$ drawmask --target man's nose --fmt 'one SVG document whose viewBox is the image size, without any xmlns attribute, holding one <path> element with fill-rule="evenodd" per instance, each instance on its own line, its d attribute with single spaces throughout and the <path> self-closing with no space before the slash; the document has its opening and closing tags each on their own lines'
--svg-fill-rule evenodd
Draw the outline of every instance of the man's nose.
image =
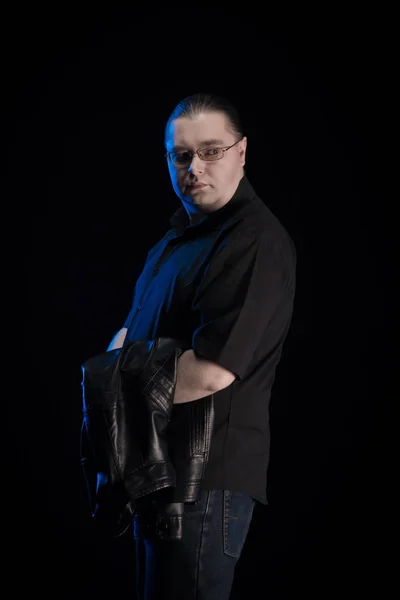
<svg viewBox="0 0 400 600">
<path fill-rule="evenodd" d="M 196 175 L 203 172 L 204 168 L 204 161 L 203 161 L 199 158 L 197 154 L 193 154 L 192 160 L 188 168 L 188 171 L 194 175 Z"/>
</svg>

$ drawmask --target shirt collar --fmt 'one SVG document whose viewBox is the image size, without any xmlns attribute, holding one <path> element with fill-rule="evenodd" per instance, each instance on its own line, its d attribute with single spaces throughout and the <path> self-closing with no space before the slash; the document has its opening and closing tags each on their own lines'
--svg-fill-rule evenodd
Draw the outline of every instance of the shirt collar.
<svg viewBox="0 0 400 600">
<path fill-rule="evenodd" d="M 213 212 L 208 214 L 202 219 L 193 225 L 190 225 L 189 217 L 183 205 L 175 212 L 169 220 L 172 227 L 182 230 L 188 227 L 204 227 L 208 229 L 212 229 L 216 228 L 224 221 L 235 214 L 243 205 L 251 201 L 256 195 L 254 190 L 245 174 L 240 181 L 238 186 L 232 198 L 221 208 Z"/>
</svg>

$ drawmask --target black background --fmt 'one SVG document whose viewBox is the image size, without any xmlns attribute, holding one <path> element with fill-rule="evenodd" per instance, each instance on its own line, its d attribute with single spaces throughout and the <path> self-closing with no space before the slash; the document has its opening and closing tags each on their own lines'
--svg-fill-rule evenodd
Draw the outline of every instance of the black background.
<svg viewBox="0 0 400 600">
<path fill-rule="evenodd" d="M 394 195 L 387 187 L 391 161 L 387 140 L 392 137 L 394 18 L 390 13 L 342 10 L 290 9 L 279 15 L 250 8 L 171 5 L 164 8 L 103 8 L 59 3 L 55 6 L 21 5 L 2 14 L 2 134 L 6 183 L 3 199 L 3 280 L 4 352 L 12 365 L 5 367 L 7 422 L 3 480 L 4 546 L 14 596 L 21 590 L 56 598 L 134 597 L 134 556 L 131 534 L 116 542 L 101 545 L 92 531 L 80 465 L 81 365 L 84 359 L 105 349 L 129 311 L 133 287 L 149 248 L 164 232 L 179 202 L 172 192 L 163 154 L 163 125 L 173 107 L 183 97 L 198 90 L 226 94 L 241 111 L 248 139 L 247 173 L 256 191 L 290 231 L 298 251 L 298 288 L 294 319 L 278 374 L 271 411 L 272 441 L 268 508 L 258 506 L 239 566 L 232 598 L 264 596 L 274 599 L 361 597 L 366 591 L 383 593 L 391 574 L 390 546 L 394 530 L 389 515 L 390 498 L 385 488 L 389 459 L 378 452 L 381 408 L 386 415 L 390 391 L 384 390 L 388 345 L 382 341 L 389 310 L 386 295 L 389 260 L 395 253 L 387 222 L 395 220 Z"/>
</svg>

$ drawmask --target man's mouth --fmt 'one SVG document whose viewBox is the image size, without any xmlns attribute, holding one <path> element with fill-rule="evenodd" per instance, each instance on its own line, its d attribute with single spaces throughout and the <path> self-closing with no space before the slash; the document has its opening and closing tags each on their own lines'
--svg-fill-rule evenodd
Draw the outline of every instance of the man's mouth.
<svg viewBox="0 0 400 600">
<path fill-rule="evenodd" d="M 207 184 L 196 182 L 197 183 L 188 184 L 187 186 L 187 190 L 190 191 L 198 190 L 203 188 L 207 186 Z"/>
</svg>

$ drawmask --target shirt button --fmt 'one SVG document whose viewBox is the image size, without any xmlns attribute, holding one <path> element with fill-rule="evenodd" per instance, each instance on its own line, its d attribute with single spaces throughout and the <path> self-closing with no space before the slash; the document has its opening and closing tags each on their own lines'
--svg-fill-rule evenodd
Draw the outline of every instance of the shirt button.
<svg viewBox="0 0 400 600">
<path fill-rule="evenodd" d="M 159 267 L 158 267 L 154 269 L 153 272 L 153 276 L 157 275 L 159 273 L 160 269 Z"/>
<path fill-rule="evenodd" d="M 142 306 L 140 305 L 138 306 L 137 306 L 136 310 L 137 312 L 141 310 L 142 310 Z"/>
</svg>

